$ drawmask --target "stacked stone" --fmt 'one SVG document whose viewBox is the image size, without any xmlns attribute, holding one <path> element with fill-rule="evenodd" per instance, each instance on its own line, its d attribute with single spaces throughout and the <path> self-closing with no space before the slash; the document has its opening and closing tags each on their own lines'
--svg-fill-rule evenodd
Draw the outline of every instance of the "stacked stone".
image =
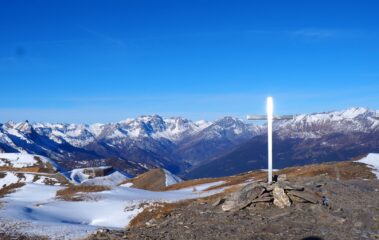
<svg viewBox="0 0 379 240">
<path fill-rule="evenodd" d="M 322 203 L 322 196 L 314 192 L 307 190 L 302 186 L 292 184 L 287 180 L 285 175 L 279 175 L 276 182 L 269 184 L 261 182 L 255 182 L 247 184 L 237 191 L 231 194 L 224 199 L 220 199 L 214 203 L 214 206 L 222 205 L 222 210 L 227 211 L 234 211 L 243 209 L 255 203 L 264 202 L 269 202 L 280 208 L 290 207 L 293 203 L 306 203 L 315 204 Z"/>
</svg>

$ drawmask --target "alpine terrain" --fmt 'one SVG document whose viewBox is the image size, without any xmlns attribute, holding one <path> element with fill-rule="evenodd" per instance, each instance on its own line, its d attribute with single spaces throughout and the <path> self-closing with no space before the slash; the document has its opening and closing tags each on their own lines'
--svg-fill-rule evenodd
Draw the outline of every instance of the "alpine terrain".
<svg viewBox="0 0 379 240">
<path fill-rule="evenodd" d="M 266 126 L 253 124 L 233 117 L 226 117 L 213 121 L 193 121 L 179 117 L 171 118 L 165 118 L 155 115 L 129 119 L 115 123 L 85 125 L 87 124 L 67 124 L 31 123 L 27 121 L 16 123 L 10 121 L 0 125 L 0 151 L 10 153 L 20 152 L 40 155 L 54 160 L 63 168 L 67 170 L 89 167 L 109 165 L 129 176 L 134 176 L 157 167 L 166 169 L 185 178 L 193 178 L 215 176 L 227 176 L 251 170 L 266 168 Z M 274 146 L 275 168 L 280 168 L 297 165 L 330 161 L 346 160 L 371 152 L 379 152 L 379 112 L 363 108 L 353 108 L 343 111 L 298 115 L 292 120 L 274 122 Z"/>
</svg>

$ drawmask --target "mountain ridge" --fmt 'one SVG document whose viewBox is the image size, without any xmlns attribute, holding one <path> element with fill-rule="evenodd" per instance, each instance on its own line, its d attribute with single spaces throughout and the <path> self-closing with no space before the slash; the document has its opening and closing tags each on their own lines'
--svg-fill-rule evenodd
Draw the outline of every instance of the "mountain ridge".
<svg viewBox="0 0 379 240">
<path fill-rule="evenodd" d="M 212 121 L 194 121 L 180 117 L 165 118 L 158 115 L 146 115 L 127 119 L 114 123 L 76 124 L 64 123 L 32 123 L 25 121 L 17 123 L 9 121 L 0 125 L 0 151 L 7 152 L 25 152 L 43 155 L 52 158 L 67 169 L 97 165 L 114 164 L 127 173 L 133 175 L 141 173 L 156 167 L 166 168 L 176 174 L 181 172 L 184 176 L 189 170 L 220 158 L 234 151 L 256 137 L 264 139 L 266 131 L 266 125 L 257 125 L 245 122 L 235 117 L 225 117 Z M 345 136 L 351 133 L 355 135 L 368 135 L 379 130 L 379 111 L 366 108 L 350 108 L 346 110 L 297 115 L 291 120 L 274 122 L 274 131 L 277 137 L 289 142 L 295 140 L 313 142 L 319 141 L 330 147 L 333 143 L 333 134 L 341 134 Z M 258 157 L 263 160 L 264 156 L 263 151 Z M 360 141 L 365 141 L 364 137 L 356 138 Z M 370 138 L 376 139 L 376 135 Z"/>
</svg>

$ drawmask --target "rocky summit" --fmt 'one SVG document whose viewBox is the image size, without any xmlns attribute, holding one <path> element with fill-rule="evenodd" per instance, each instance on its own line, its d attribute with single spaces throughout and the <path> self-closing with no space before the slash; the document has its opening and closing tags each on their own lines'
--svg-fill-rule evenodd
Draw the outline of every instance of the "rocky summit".
<svg viewBox="0 0 379 240">
<path fill-rule="evenodd" d="M 124 230 L 120 231 L 109 230 L 98 232 L 87 238 L 92 240 L 113 239 L 201 239 L 253 239 L 272 240 L 297 239 L 301 240 L 370 239 L 379 239 L 379 182 L 373 174 L 363 164 L 352 162 L 336 163 L 306 166 L 301 168 L 290 168 L 279 171 L 275 182 L 268 185 L 265 181 L 265 174 L 258 172 L 252 172 L 230 178 L 223 178 L 225 184 L 218 186 L 225 189 L 224 193 L 201 199 L 166 205 L 151 209 L 143 213 Z"/>
</svg>

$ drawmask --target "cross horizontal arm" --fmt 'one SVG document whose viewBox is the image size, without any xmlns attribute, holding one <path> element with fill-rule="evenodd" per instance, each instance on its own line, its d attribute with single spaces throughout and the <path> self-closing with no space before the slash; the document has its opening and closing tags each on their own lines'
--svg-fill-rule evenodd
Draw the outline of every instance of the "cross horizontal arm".
<svg viewBox="0 0 379 240">
<path fill-rule="evenodd" d="M 247 115 L 247 120 L 267 120 L 267 116 L 265 115 L 249 115 L 248 117 Z M 281 116 L 273 116 L 273 120 L 291 120 L 297 115 L 283 115 Z"/>
</svg>

